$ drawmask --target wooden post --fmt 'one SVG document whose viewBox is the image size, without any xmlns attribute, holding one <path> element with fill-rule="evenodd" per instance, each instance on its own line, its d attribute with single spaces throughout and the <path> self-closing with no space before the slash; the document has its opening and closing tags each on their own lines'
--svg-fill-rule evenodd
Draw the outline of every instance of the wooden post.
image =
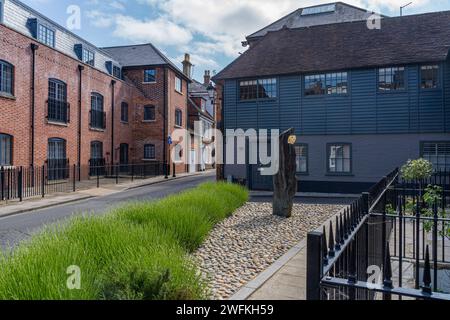
<svg viewBox="0 0 450 320">
<path fill-rule="evenodd" d="M 297 190 L 296 167 L 295 139 L 291 139 L 295 135 L 294 129 L 290 129 L 280 135 L 279 140 L 280 155 L 279 156 L 279 171 L 274 177 L 273 182 L 274 186 L 273 207 L 273 214 L 282 217 L 291 217 L 292 213 L 294 198 Z"/>
</svg>

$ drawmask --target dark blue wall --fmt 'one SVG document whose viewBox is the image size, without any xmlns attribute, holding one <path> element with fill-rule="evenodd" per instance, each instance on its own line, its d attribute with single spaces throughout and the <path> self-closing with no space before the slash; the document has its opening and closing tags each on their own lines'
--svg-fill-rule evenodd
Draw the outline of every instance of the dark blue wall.
<svg viewBox="0 0 450 320">
<path fill-rule="evenodd" d="M 278 99 L 262 101 L 240 102 L 238 98 L 238 80 L 227 80 L 225 84 L 224 99 L 225 128 L 286 129 L 292 127 L 296 128 L 297 134 L 306 135 L 386 134 L 403 133 L 439 133 L 450 132 L 450 63 L 442 63 L 441 68 L 441 84 L 439 89 L 420 90 L 420 65 L 409 65 L 406 69 L 406 91 L 384 93 L 378 92 L 377 69 L 353 70 L 348 72 L 349 92 L 345 95 L 303 96 L 303 76 L 284 76 L 278 77 Z"/>
</svg>

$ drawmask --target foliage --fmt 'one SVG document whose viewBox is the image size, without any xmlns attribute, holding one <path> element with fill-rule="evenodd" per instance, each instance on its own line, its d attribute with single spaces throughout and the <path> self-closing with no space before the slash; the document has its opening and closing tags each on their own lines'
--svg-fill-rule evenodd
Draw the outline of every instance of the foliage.
<svg viewBox="0 0 450 320">
<path fill-rule="evenodd" d="M 401 169 L 402 177 L 406 180 L 424 180 L 430 178 L 433 172 L 433 167 L 432 163 L 424 159 L 418 159 L 416 160 L 409 160 Z"/>
<path fill-rule="evenodd" d="M 149 299 L 186 300 L 207 298 L 206 286 L 189 256 L 201 243 L 216 222 L 229 216 L 248 199 L 248 192 L 239 186 L 222 183 L 208 183 L 197 188 L 156 202 L 130 203 L 102 217 L 85 216 L 73 219 L 63 225 L 50 227 L 30 241 L 21 245 L 11 253 L 0 255 L 0 300 L 66 300 L 70 299 L 85 300 L 110 299 Z M 81 290 L 70 290 L 67 286 L 67 267 L 76 265 L 81 269 Z"/>
</svg>

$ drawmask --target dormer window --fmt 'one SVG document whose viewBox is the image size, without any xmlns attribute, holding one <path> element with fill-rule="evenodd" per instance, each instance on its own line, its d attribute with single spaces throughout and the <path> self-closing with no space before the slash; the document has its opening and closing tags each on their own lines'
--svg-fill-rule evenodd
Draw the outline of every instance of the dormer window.
<svg viewBox="0 0 450 320">
<path fill-rule="evenodd" d="M 75 46 L 75 51 L 78 58 L 78 59 L 87 64 L 93 66 L 95 66 L 95 51 L 89 47 L 83 44 L 78 44 L 76 45 Z"/>
<path fill-rule="evenodd" d="M 86 49 L 88 48 L 83 48 L 82 51 L 82 60 L 83 62 L 92 66 L 96 65 L 95 64 L 95 55 L 93 51 Z"/>
<path fill-rule="evenodd" d="M 108 73 L 116 78 L 121 79 L 122 79 L 122 70 L 120 66 L 116 64 L 112 61 L 107 61 L 106 63 L 106 67 L 108 71 Z"/>
<path fill-rule="evenodd" d="M 39 24 L 38 27 L 38 38 L 37 36 L 38 41 L 39 41 L 49 46 L 54 47 L 55 45 L 55 32 L 46 26 Z"/>
<path fill-rule="evenodd" d="M 113 76 L 120 79 L 122 78 L 122 74 L 121 69 L 119 66 L 114 65 L 113 68 Z"/>
<path fill-rule="evenodd" d="M 40 42 L 46 45 L 51 47 L 55 47 L 55 36 L 56 32 L 54 28 L 53 28 L 48 24 L 45 21 L 36 19 L 37 18 L 33 18 L 28 20 L 28 25 L 33 36 L 36 39 Z"/>
</svg>

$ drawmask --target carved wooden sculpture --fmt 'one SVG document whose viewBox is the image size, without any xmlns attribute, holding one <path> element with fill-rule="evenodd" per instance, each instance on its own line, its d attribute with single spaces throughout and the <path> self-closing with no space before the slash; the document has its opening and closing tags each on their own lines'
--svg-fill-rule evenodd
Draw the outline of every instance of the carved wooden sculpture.
<svg viewBox="0 0 450 320">
<path fill-rule="evenodd" d="M 288 218 L 292 216 L 293 203 L 297 189 L 296 167 L 295 136 L 295 132 L 293 128 L 281 134 L 279 138 L 280 155 L 279 160 L 279 171 L 274 177 L 273 181 L 274 185 L 273 208 L 273 214 L 279 216 Z"/>
</svg>

